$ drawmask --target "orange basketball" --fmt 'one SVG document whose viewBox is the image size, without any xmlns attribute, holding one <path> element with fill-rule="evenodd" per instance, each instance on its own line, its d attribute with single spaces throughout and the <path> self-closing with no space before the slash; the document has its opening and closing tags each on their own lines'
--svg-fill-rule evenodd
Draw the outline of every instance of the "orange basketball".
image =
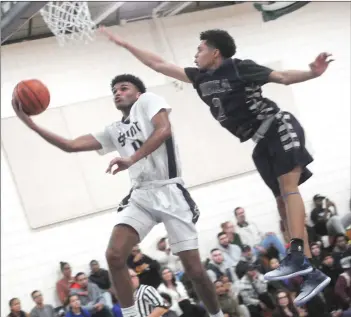
<svg viewBox="0 0 351 317">
<path fill-rule="evenodd" d="M 21 104 L 24 112 L 29 115 L 37 115 L 41 113 L 46 110 L 49 105 L 50 101 L 50 93 L 47 87 L 40 81 L 36 79 L 32 79 L 28 80 L 23 80 L 17 84 L 14 90 L 14 97 L 17 102 Z"/>
</svg>

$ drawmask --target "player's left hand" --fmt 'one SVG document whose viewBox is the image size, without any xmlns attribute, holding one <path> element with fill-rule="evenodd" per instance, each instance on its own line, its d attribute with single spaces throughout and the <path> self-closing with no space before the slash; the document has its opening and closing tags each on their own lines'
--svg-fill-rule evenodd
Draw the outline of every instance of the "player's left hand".
<svg viewBox="0 0 351 317">
<path fill-rule="evenodd" d="M 117 173 L 128 169 L 128 168 L 134 164 L 134 162 L 131 157 L 127 157 L 123 158 L 119 157 L 116 157 L 110 162 L 108 167 L 106 171 L 106 173 L 113 174 L 113 175 L 117 174 Z M 113 170 L 113 169 L 116 164 L 117 168 Z"/>
<path fill-rule="evenodd" d="M 319 54 L 315 60 L 314 62 L 313 62 L 309 65 L 311 70 L 315 76 L 319 76 L 323 74 L 326 70 L 327 69 L 329 64 L 335 60 L 330 58 L 332 57 L 332 54 L 331 54 L 324 52 L 320 54 Z"/>
</svg>

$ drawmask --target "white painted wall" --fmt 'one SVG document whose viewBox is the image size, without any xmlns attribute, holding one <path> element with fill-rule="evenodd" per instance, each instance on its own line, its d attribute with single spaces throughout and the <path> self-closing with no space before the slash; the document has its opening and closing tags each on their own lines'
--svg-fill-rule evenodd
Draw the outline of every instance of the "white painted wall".
<svg viewBox="0 0 351 317">
<path fill-rule="evenodd" d="M 253 9 L 251 4 L 245 4 L 167 18 L 163 21 L 169 41 L 177 62 L 182 65 L 191 65 L 198 40 L 198 32 L 210 28 L 225 28 L 235 37 L 238 48 L 238 56 L 251 58 L 263 64 L 281 59 L 285 69 L 304 69 L 319 52 L 326 50 L 334 53 L 336 60 L 324 77 L 292 87 L 299 110 L 299 118 L 305 127 L 309 140 L 312 144 L 316 161 L 311 166 L 315 174 L 309 182 L 302 186 L 302 193 L 309 209 L 314 193 L 326 194 L 335 201 L 341 213 L 347 213 L 350 195 L 350 3 L 336 3 L 320 2 L 310 4 L 293 14 L 277 20 L 263 24 L 259 13 Z M 55 282 L 58 278 L 58 261 L 69 261 L 74 271 L 87 270 L 90 259 L 97 258 L 105 266 L 104 253 L 115 215 L 113 210 L 35 231 L 29 229 L 6 161 L 2 152 L 1 179 L 2 220 L 1 225 L 1 292 L 1 316 L 8 313 L 7 301 L 12 297 L 20 297 L 26 312 L 33 306 L 29 295 L 32 290 L 39 289 L 43 291 L 47 302 L 56 303 Z M 76 47 L 74 53 L 69 49 L 60 49 L 53 38 L 2 47 L 2 82 L 1 107 L 2 117 L 13 116 L 10 104 L 11 90 L 19 80 L 27 78 L 39 78 L 49 85 L 52 95 L 52 107 L 61 106 L 110 94 L 109 85 L 110 79 L 117 73 L 130 72 L 141 76 L 148 86 L 163 84 L 167 79 L 149 70 L 137 62 L 124 51 L 101 39 L 88 46 Z M 238 204 L 246 208 L 249 219 L 253 220 L 265 231 L 278 231 L 278 219 L 273 198 L 256 173 L 252 173 L 192 190 L 192 194 L 199 205 L 203 215 L 198 223 L 202 256 L 215 244 L 220 223 L 232 217 L 232 211 Z M 129 40 L 161 54 L 165 51 L 161 46 L 151 22 L 140 22 L 116 29 Z M 155 235 L 162 233 L 162 228 L 153 232 L 144 243 L 144 249 L 149 250 Z"/>
</svg>

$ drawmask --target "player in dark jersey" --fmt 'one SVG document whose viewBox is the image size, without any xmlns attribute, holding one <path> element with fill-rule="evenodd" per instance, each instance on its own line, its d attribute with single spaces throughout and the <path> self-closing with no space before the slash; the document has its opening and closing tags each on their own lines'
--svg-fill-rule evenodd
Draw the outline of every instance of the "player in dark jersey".
<svg viewBox="0 0 351 317">
<path fill-rule="evenodd" d="M 297 120 L 291 113 L 281 110 L 275 102 L 262 96 L 261 86 L 270 82 L 286 85 L 303 82 L 318 77 L 324 73 L 331 61 L 330 54 L 322 53 L 309 65 L 309 71 L 276 71 L 258 64 L 251 60 L 241 60 L 233 57 L 236 52 L 236 46 L 232 37 L 225 30 L 208 30 L 200 34 L 200 42 L 195 55 L 195 63 L 197 67 L 182 68 L 168 62 L 156 55 L 138 48 L 102 27 L 101 31 L 114 43 L 125 48 L 143 63 L 158 72 L 181 81 L 193 84 L 200 98 L 208 105 L 212 115 L 224 128 L 244 142 L 250 139 L 257 143 L 252 156 L 257 169 L 264 181 L 272 191 L 276 199 L 279 212 L 285 226 L 289 233 L 291 241 L 287 257 L 282 260 L 279 267 L 265 275 L 266 280 L 281 280 L 297 276 L 304 276 L 304 281 L 300 293 L 295 300 L 296 305 L 302 305 L 318 293 L 329 284 L 330 278 L 312 266 L 308 260 L 311 256 L 305 226 L 305 211 L 304 204 L 299 192 L 299 185 L 305 182 L 313 174 L 306 168 L 313 160 L 305 146 L 305 138 L 303 129 Z"/>
</svg>

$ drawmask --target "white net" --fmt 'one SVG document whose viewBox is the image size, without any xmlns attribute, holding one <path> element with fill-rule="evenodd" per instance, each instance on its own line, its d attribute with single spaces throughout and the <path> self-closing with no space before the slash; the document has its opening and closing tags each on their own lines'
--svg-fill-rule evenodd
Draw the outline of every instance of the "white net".
<svg viewBox="0 0 351 317">
<path fill-rule="evenodd" d="M 43 19 L 51 31 L 56 37 L 61 46 L 69 42 L 88 42 L 94 40 L 94 33 L 96 26 L 91 17 L 87 2 L 52 1 L 54 2 L 48 2 L 40 11 Z"/>
</svg>

